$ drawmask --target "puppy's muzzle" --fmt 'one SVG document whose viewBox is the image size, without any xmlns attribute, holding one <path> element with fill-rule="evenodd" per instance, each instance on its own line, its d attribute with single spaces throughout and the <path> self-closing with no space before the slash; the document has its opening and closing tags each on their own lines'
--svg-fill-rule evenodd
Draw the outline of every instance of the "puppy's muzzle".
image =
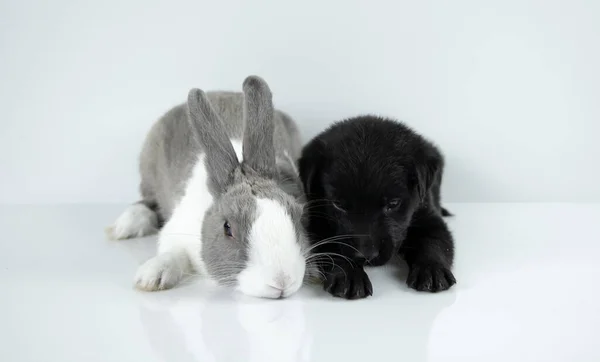
<svg viewBox="0 0 600 362">
<path fill-rule="evenodd" d="M 370 237 L 361 237 L 356 242 L 356 246 L 355 255 L 356 259 L 364 261 L 365 263 L 369 263 L 379 257 L 380 251 L 379 244 Z"/>
</svg>

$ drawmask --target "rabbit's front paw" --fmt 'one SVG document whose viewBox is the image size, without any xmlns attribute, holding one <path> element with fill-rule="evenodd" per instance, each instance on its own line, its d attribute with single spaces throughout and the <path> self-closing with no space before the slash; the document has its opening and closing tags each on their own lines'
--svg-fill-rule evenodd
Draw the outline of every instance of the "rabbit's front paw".
<svg viewBox="0 0 600 362">
<path fill-rule="evenodd" d="M 135 278 L 135 285 L 138 289 L 146 291 L 155 291 L 169 289 L 175 286 L 180 281 L 184 274 L 184 265 L 181 264 L 181 258 L 178 258 L 168 252 L 164 254 L 160 254 L 148 260 L 138 268 Z"/>
</svg>

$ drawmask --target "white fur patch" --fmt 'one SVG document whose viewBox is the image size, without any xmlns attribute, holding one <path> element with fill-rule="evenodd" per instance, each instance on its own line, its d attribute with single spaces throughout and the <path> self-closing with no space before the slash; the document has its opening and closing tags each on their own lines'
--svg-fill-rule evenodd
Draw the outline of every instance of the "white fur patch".
<svg viewBox="0 0 600 362">
<path fill-rule="evenodd" d="M 158 288 L 146 287 L 156 285 L 154 281 L 159 280 L 166 270 L 173 270 L 174 265 L 167 266 L 169 262 L 178 261 L 182 273 L 189 273 L 193 270 L 209 277 L 204 263 L 201 258 L 202 248 L 202 226 L 206 211 L 213 205 L 213 197 L 208 188 L 208 174 L 205 164 L 205 155 L 201 154 L 193 168 L 192 175 L 187 183 L 184 194 L 175 208 L 171 217 L 160 232 L 158 246 L 158 255 L 141 266 L 136 276 L 136 284 L 140 289 L 149 290 L 161 290 L 161 284 Z M 233 138 L 231 141 L 239 161 L 243 159 L 242 142 Z M 182 263 L 181 258 L 163 257 L 163 255 L 184 255 L 188 257 Z M 162 286 L 162 289 L 174 286 L 168 283 Z M 171 271 L 166 276 L 174 276 Z"/>
<path fill-rule="evenodd" d="M 138 289 L 149 291 L 155 291 L 172 288 L 179 282 L 189 269 L 189 262 L 186 254 L 173 252 L 174 253 L 162 253 L 148 260 L 138 268 L 135 278 L 135 284 Z"/>
<path fill-rule="evenodd" d="M 243 144 L 241 140 L 233 139 L 230 140 L 236 154 L 239 163 L 243 161 Z"/>
<path fill-rule="evenodd" d="M 201 259 L 202 243 L 201 236 L 202 226 L 205 214 L 213 202 L 213 198 L 207 186 L 208 175 L 205 164 L 205 155 L 201 153 L 193 169 L 192 174 L 186 185 L 185 193 L 175 208 L 171 217 L 160 232 L 158 248 L 158 254 L 175 252 L 176 253 L 185 252 L 188 256 L 192 265 L 198 272 L 206 274 L 206 270 L 204 264 Z"/>
<path fill-rule="evenodd" d="M 143 204 L 137 203 L 129 206 L 118 218 L 112 226 L 108 227 L 106 231 L 109 238 L 116 240 L 147 236 L 148 235 L 155 234 L 158 230 L 158 219 L 156 213 Z"/>
<path fill-rule="evenodd" d="M 249 245 L 248 266 L 238 277 L 238 287 L 243 293 L 254 296 L 274 298 L 289 296 L 297 291 L 302 284 L 306 268 L 305 261 L 297 241 L 296 232 L 290 216 L 282 205 L 274 200 L 257 198 L 257 217 L 249 233 Z"/>
</svg>

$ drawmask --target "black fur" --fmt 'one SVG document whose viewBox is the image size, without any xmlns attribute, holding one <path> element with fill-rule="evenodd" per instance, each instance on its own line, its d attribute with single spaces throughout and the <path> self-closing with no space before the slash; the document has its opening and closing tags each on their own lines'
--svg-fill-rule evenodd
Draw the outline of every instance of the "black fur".
<svg viewBox="0 0 600 362">
<path fill-rule="evenodd" d="M 440 205 L 440 189 L 444 164 L 443 156 L 435 146 L 400 122 L 373 116 L 361 116 L 336 123 L 316 137 L 304 148 L 299 162 L 300 174 L 307 197 L 308 229 L 313 243 L 330 239 L 314 249 L 316 253 L 326 253 L 334 259 L 324 259 L 321 268 L 325 276 L 324 288 L 333 295 L 350 299 L 363 298 L 372 294 L 372 286 L 363 265 L 384 265 L 398 252 L 409 264 L 408 286 L 417 290 L 435 292 L 449 289 L 456 282 L 451 270 L 454 253 L 453 238 L 442 217 L 452 215 Z"/>
</svg>

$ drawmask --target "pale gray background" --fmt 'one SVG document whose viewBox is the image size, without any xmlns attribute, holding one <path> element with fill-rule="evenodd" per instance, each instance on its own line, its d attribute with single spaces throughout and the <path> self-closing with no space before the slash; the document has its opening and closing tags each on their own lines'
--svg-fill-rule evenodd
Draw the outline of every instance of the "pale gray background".
<svg viewBox="0 0 600 362">
<path fill-rule="evenodd" d="M 600 1 L 526 1 L 522 0 L 466 1 L 351 1 L 347 0 L 261 1 L 150 1 L 0 0 L 0 181 L 0 202 L 128 202 L 137 199 L 137 155 L 143 138 L 151 123 L 172 105 L 184 100 L 189 88 L 238 89 L 247 74 L 261 74 L 273 88 L 276 105 L 291 114 L 300 123 L 306 140 L 334 120 L 368 111 L 400 118 L 442 146 L 448 163 L 444 189 L 446 201 L 600 201 L 600 142 L 596 141 L 600 132 Z"/>
</svg>

